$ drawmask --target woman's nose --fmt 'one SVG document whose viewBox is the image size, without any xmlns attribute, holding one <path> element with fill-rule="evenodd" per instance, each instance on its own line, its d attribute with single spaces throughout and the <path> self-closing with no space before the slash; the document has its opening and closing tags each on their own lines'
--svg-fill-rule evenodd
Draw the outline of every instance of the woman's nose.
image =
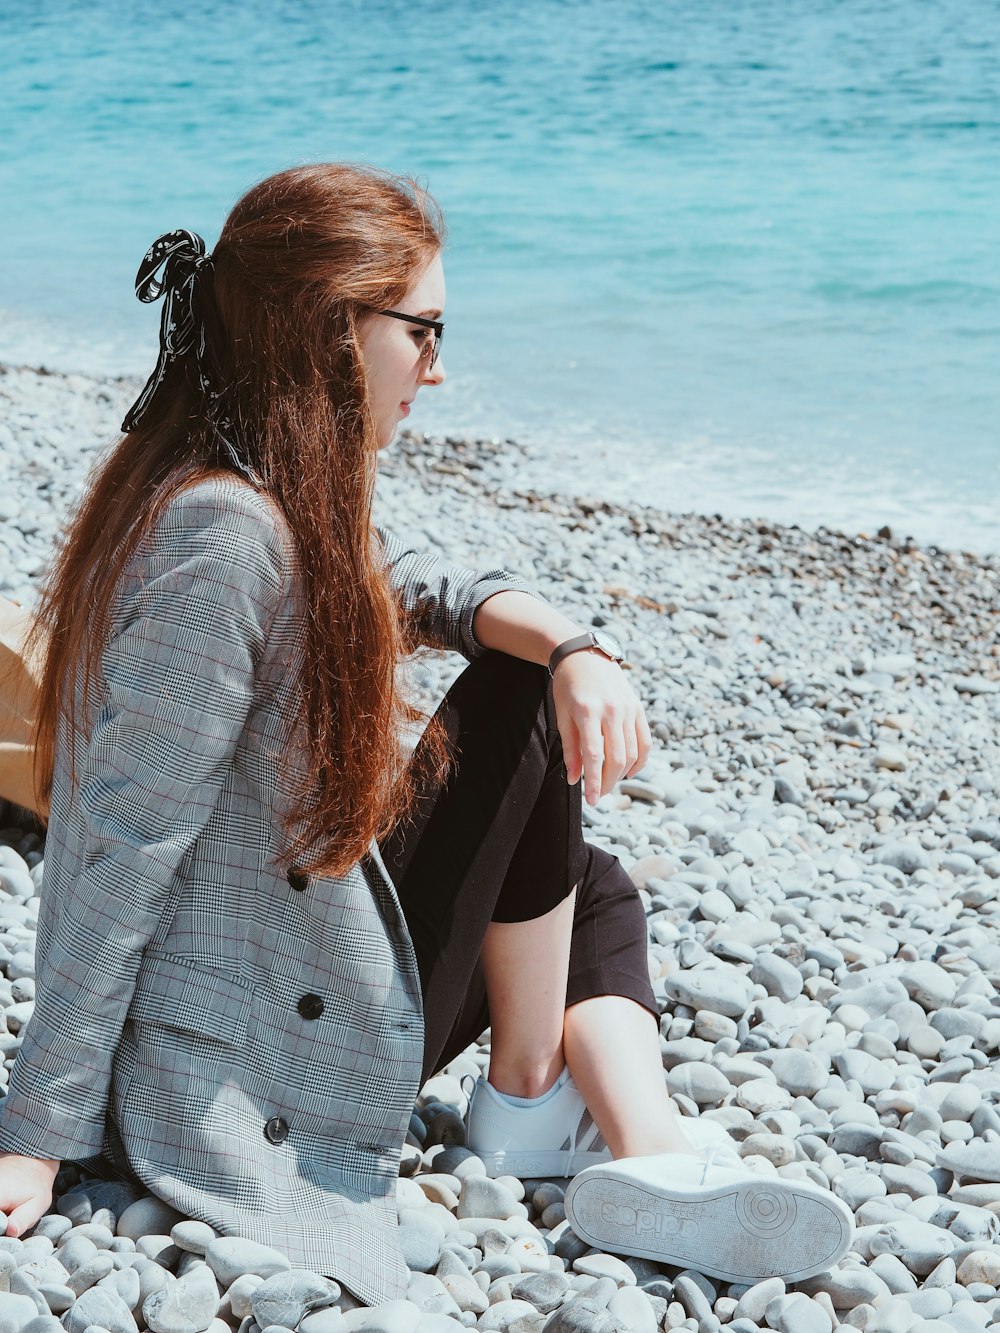
<svg viewBox="0 0 1000 1333">
<path fill-rule="evenodd" d="M 439 356 L 433 367 L 427 371 L 423 377 L 423 383 L 430 385 L 438 385 L 444 382 L 446 375 L 442 358 Z"/>
</svg>

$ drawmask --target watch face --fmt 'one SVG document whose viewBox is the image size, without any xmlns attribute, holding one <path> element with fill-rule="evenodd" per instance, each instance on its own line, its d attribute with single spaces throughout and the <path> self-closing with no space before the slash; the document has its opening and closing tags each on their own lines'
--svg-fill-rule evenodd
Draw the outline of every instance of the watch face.
<svg viewBox="0 0 1000 1333">
<path fill-rule="evenodd" d="M 613 636 L 601 630 L 593 631 L 596 644 L 603 651 L 616 658 L 621 659 L 624 655 L 621 646 Z"/>
</svg>

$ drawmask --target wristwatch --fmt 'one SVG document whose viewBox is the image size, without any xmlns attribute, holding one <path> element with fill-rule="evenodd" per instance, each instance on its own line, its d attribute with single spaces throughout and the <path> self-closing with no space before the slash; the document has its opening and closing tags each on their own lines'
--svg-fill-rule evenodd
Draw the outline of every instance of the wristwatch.
<svg viewBox="0 0 1000 1333">
<path fill-rule="evenodd" d="M 549 659 L 548 668 L 551 677 L 559 662 L 566 656 L 580 650 L 595 648 L 612 660 L 619 663 L 624 660 L 624 652 L 620 644 L 612 635 L 600 630 L 592 630 L 563 642 L 554 649 Z"/>
</svg>

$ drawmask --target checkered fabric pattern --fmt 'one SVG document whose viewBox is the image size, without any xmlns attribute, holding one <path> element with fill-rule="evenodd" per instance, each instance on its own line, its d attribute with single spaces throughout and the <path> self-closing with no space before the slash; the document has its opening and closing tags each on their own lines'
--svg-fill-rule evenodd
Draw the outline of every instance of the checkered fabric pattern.
<svg viewBox="0 0 1000 1333">
<path fill-rule="evenodd" d="M 282 866 L 281 812 L 289 806 L 277 759 L 294 742 L 294 679 L 303 629 L 296 563 L 287 525 L 270 502 L 236 478 L 217 478 L 190 485 L 174 499 L 126 571 L 107 648 L 89 700 L 93 725 L 76 749 L 80 789 L 71 800 L 66 736 L 59 732 L 37 940 L 37 998 L 0 1112 L 0 1151 L 113 1165 L 131 1172 L 184 1215 L 283 1249 L 294 1263 L 336 1277 L 366 1304 L 403 1296 L 407 1273 L 396 1239 L 395 1184 L 422 1063 L 423 1019 L 419 974 L 399 901 L 376 847 L 341 879 L 307 876 Z M 473 658 L 484 650 L 472 634 L 473 613 L 486 598 L 506 588 L 534 591 L 508 571 L 449 567 L 381 532 L 390 577 L 424 637 Z"/>
</svg>

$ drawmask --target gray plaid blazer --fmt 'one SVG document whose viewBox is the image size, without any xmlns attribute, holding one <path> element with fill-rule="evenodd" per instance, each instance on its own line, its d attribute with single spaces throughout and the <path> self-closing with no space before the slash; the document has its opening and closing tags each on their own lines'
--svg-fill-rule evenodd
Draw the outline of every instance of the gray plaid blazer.
<svg viewBox="0 0 1000 1333">
<path fill-rule="evenodd" d="M 125 573 L 110 638 L 90 697 L 93 725 L 76 752 L 80 789 L 71 800 L 66 736 L 59 730 L 37 939 L 37 997 L 0 1111 L 0 1151 L 108 1165 L 139 1180 L 183 1214 L 286 1251 L 293 1263 L 337 1278 L 368 1305 L 403 1295 L 408 1275 L 396 1239 L 396 1174 L 422 1067 L 423 1015 L 417 963 L 395 889 L 373 842 L 369 858 L 340 879 L 309 877 L 281 865 L 281 813 L 288 797 L 279 784 L 277 758 L 293 736 L 295 670 L 303 626 L 288 526 L 270 502 L 237 479 L 219 478 L 188 486 L 172 503 Z M 486 598 L 506 588 L 532 589 L 508 571 L 450 568 L 381 532 L 391 579 L 426 637 L 472 658 L 485 651 L 472 634 L 473 613 Z"/>
</svg>

